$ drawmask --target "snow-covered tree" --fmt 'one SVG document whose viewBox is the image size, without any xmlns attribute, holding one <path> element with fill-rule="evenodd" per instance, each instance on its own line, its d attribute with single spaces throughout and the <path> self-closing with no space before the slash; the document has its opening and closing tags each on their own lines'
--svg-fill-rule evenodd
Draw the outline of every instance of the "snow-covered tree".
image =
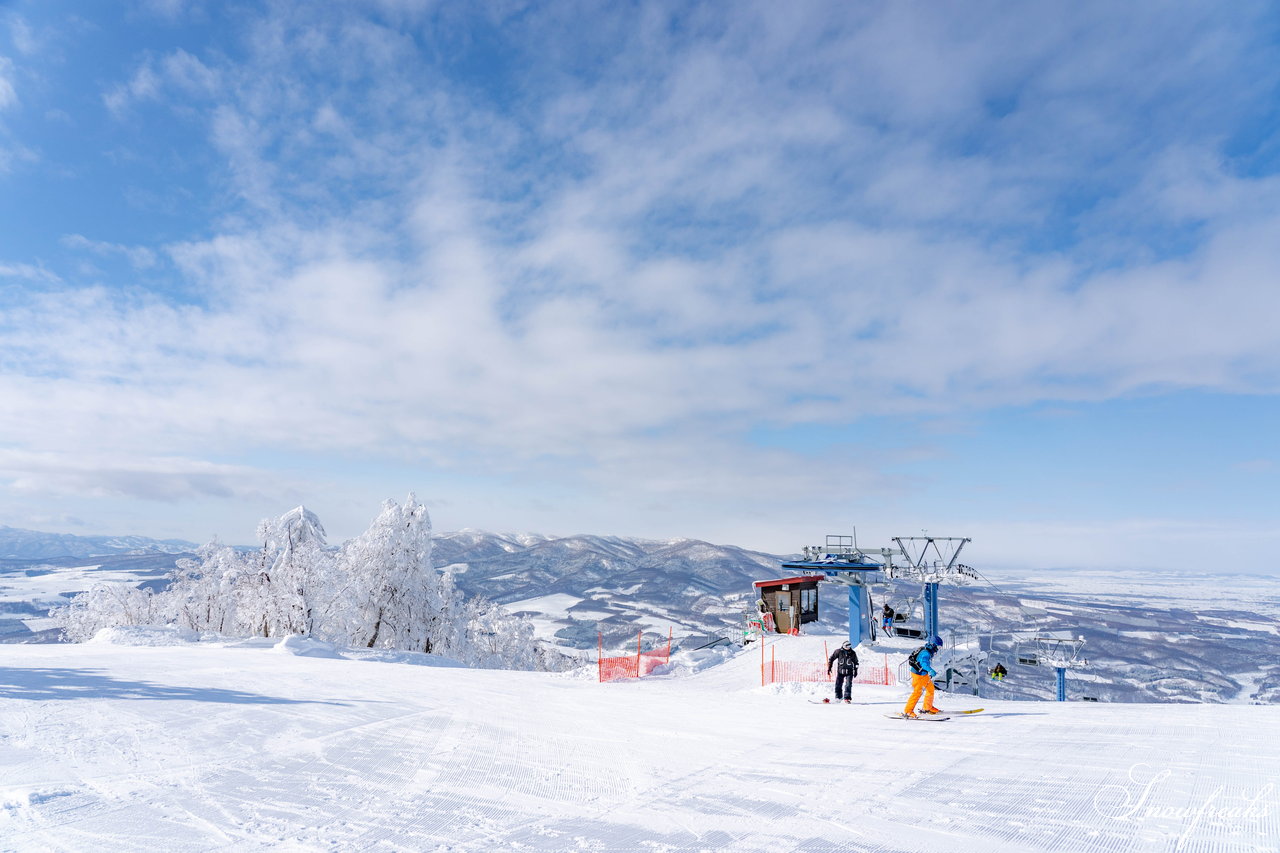
<svg viewBox="0 0 1280 853">
<path fill-rule="evenodd" d="M 157 593 L 104 583 L 74 598 L 67 606 L 50 612 L 62 625 L 67 639 L 81 642 L 107 626 L 176 624 L 192 630 L 234 636 L 281 637 L 297 633 L 347 646 L 396 649 L 443 654 L 474 666 L 531 669 L 564 669 L 572 660 L 535 640 L 532 623 L 482 599 L 464 600 L 450 573 L 437 572 L 432 563 L 431 523 L 427 510 L 411 493 L 403 506 L 389 499 L 366 531 L 337 550 L 326 547 L 324 529 L 315 514 L 300 506 L 277 519 L 266 519 L 257 528 L 261 549 L 247 554 L 214 542 L 201 548 L 194 559 L 180 560 L 167 589 Z"/>
<path fill-rule="evenodd" d="M 483 598 L 473 598 L 467 602 L 463 623 L 465 634 L 458 657 L 469 665 L 486 668 L 504 668 L 553 671 L 566 669 L 573 663 L 573 659 L 536 639 L 533 624 L 529 619 L 515 615 L 495 603 Z"/>
<path fill-rule="evenodd" d="M 332 572 L 332 555 L 326 550 L 325 531 L 317 516 L 300 505 L 277 519 L 264 520 L 258 527 L 258 538 L 263 544 L 257 563 L 257 575 L 254 581 L 262 602 L 260 630 L 253 631 L 264 636 L 280 636 L 290 634 L 310 635 L 313 631 L 316 604 L 323 598 Z"/>
<path fill-rule="evenodd" d="M 104 628 L 126 626 L 163 624 L 165 620 L 156 604 L 155 597 L 150 590 L 133 588 L 121 584 L 99 583 L 85 593 L 75 596 L 66 606 L 51 610 L 49 615 L 60 622 L 65 637 L 74 642 L 82 642 L 91 638 Z"/>
<path fill-rule="evenodd" d="M 164 610 L 177 624 L 195 631 L 233 635 L 245 632 L 241 624 L 241 614 L 253 612 L 252 603 L 247 606 L 242 600 L 246 591 L 243 579 L 249 576 L 252 565 L 241 553 L 214 540 L 197 551 L 197 559 L 179 559 L 170 587 L 157 596 Z"/>
<path fill-rule="evenodd" d="M 411 493 L 403 507 L 388 499 L 381 512 L 365 532 L 342 547 L 336 559 L 342 592 L 339 600 L 346 603 L 341 619 L 344 633 L 352 645 L 446 652 L 449 645 L 450 626 L 461 616 L 462 600 L 450 576 L 436 573 L 431 560 L 431 523 L 426 509 Z"/>
</svg>

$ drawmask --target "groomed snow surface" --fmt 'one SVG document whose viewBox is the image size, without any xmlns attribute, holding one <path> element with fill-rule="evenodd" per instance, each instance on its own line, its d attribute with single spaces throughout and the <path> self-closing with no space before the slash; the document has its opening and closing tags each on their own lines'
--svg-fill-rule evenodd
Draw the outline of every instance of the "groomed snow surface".
<svg viewBox="0 0 1280 853">
<path fill-rule="evenodd" d="M 190 636 L 126 630 L 88 644 L 0 646 L 0 849 L 25 851 L 350 850 L 461 851 L 526 850 L 679 851 L 1276 851 L 1280 843 L 1280 709 L 1273 706 L 1094 704 L 983 701 L 986 713 L 939 722 L 903 722 L 884 717 L 902 706 L 905 688 L 857 686 L 852 706 L 811 704 L 830 689 L 824 685 L 759 686 L 759 652 L 691 652 L 645 680 L 598 685 L 593 667 L 566 675 L 466 669 L 423 655 L 356 653 L 308 641 L 193 642 Z M 826 637 L 779 638 L 778 659 L 813 659 Z M 938 695 L 943 709 L 973 708 L 973 697 Z"/>
</svg>

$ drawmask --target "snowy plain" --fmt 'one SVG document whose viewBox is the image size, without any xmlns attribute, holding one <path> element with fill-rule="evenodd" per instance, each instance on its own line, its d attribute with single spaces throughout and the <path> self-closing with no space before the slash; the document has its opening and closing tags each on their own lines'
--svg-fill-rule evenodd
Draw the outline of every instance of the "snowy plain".
<svg viewBox="0 0 1280 853">
<path fill-rule="evenodd" d="M 195 642 L 175 632 L 137 630 L 83 645 L 0 645 L 0 849 L 20 851 L 356 850 L 455 851 L 531 850 L 668 851 L 1272 851 L 1280 849 L 1280 742 L 1270 734 L 1280 721 L 1276 706 L 1006 702 L 984 699 L 985 713 L 938 722 L 902 722 L 883 716 L 901 707 L 903 687 L 857 686 L 853 706 L 812 704 L 831 688 L 820 684 L 760 686 L 760 652 L 723 649 L 680 654 L 656 676 L 599 685 L 594 666 L 559 674 L 466 669 L 429 656 L 337 650 L 308 640 Z M 781 637 L 769 651 L 780 659 L 814 659 L 836 636 Z M 973 697 L 939 695 L 943 709 L 972 708 Z"/>
</svg>

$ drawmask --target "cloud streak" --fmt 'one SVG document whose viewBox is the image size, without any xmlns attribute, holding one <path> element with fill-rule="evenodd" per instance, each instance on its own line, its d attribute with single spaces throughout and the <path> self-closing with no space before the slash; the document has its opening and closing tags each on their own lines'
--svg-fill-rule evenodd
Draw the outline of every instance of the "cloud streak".
<svg viewBox="0 0 1280 853">
<path fill-rule="evenodd" d="M 14 492 L 26 496 L 122 498 L 169 502 L 200 498 L 239 499 L 260 495 L 266 479 L 262 473 L 242 466 L 215 465 L 199 460 L 160 457 L 112 458 L 82 454 L 38 453 L 18 451 L 0 451 L 0 478 L 9 480 Z"/>
</svg>

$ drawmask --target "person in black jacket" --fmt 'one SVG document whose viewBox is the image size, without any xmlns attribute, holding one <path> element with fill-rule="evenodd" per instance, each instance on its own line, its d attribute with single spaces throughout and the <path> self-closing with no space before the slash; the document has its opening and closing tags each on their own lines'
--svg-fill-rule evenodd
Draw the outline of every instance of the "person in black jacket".
<svg viewBox="0 0 1280 853">
<path fill-rule="evenodd" d="M 832 666 L 836 665 L 835 695 L 837 700 L 843 699 L 846 703 L 851 702 L 851 685 L 858 672 L 858 658 L 850 642 L 847 641 L 829 657 L 827 673 L 831 676 Z"/>
</svg>

